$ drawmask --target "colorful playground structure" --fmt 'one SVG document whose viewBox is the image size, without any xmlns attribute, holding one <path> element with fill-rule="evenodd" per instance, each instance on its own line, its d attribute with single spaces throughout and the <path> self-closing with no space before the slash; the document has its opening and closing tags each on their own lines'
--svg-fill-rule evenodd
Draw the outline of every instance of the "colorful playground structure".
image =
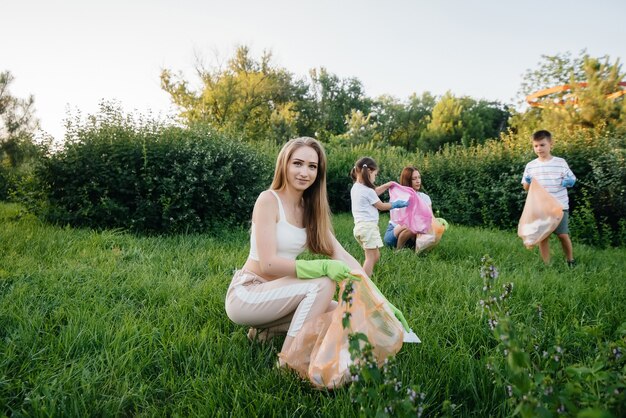
<svg viewBox="0 0 626 418">
<path fill-rule="evenodd" d="M 578 98 L 573 94 L 566 94 L 562 96 L 551 99 L 547 97 L 553 94 L 572 90 L 572 85 L 566 84 L 537 91 L 527 96 L 526 99 L 527 103 L 532 107 L 536 107 L 541 108 L 545 107 L 547 103 L 560 105 L 571 104 L 575 104 L 578 102 Z M 619 82 L 618 84 L 621 88 L 614 92 L 606 95 L 606 99 L 610 100 L 614 100 L 623 95 L 626 95 L 626 82 Z M 584 82 L 574 84 L 577 87 L 587 87 L 588 83 Z"/>
</svg>

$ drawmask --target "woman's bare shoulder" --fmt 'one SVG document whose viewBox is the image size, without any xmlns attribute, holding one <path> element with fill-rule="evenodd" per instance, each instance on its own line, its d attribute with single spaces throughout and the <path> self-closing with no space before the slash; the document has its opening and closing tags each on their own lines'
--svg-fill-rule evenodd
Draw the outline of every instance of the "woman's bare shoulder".
<svg viewBox="0 0 626 418">
<path fill-rule="evenodd" d="M 258 197 L 254 206 L 253 217 L 254 218 L 258 216 L 269 216 L 278 214 L 278 206 L 276 198 L 270 190 L 266 190 L 261 192 Z"/>
<path fill-rule="evenodd" d="M 269 190 L 264 190 L 266 191 L 261 192 L 257 198 L 256 203 L 256 205 L 261 205 L 265 206 L 266 205 L 277 206 L 276 199 L 276 198 L 273 193 Z"/>
</svg>

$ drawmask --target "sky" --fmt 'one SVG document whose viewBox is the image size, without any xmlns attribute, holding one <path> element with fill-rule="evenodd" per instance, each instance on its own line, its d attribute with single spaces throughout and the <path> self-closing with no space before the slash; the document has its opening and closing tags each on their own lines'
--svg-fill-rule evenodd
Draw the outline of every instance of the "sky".
<svg viewBox="0 0 626 418">
<path fill-rule="evenodd" d="M 355 77 L 361 81 L 367 96 L 376 97 L 386 94 L 405 101 L 413 93 L 420 95 L 426 91 L 439 96 L 449 91 L 455 95 L 515 104 L 525 71 L 537 68 L 542 56 L 569 53 L 576 57 L 583 48 L 593 57 L 608 55 L 612 61 L 626 59 L 626 25 L 622 22 L 626 9 L 625 0 L 598 0 L 594 2 L 575 0 L 412 0 L 171 0 L 0 0 L 0 71 L 10 71 L 15 79 L 9 90 L 16 97 L 35 97 L 35 115 L 39 118 L 42 131 L 60 140 L 65 135 L 64 122 L 65 118 L 97 113 L 102 101 L 116 101 L 126 112 L 165 118 L 176 113 L 168 94 L 161 89 L 159 75 L 164 68 L 179 73 L 193 85 L 199 84 L 194 68 L 199 59 L 205 66 L 211 66 L 230 57 L 238 45 L 250 46 L 254 57 L 259 58 L 264 50 L 272 51 L 274 64 L 304 79 L 310 69 L 322 67 L 342 78 Z"/>
</svg>

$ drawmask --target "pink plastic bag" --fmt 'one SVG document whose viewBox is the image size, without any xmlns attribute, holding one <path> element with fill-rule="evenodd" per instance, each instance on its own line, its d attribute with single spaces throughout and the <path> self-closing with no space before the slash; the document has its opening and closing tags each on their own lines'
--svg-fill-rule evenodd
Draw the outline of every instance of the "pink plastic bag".
<svg viewBox="0 0 626 418">
<path fill-rule="evenodd" d="M 428 232 L 431 228 L 433 216 L 432 209 L 421 199 L 413 188 L 401 185 L 394 182 L 389 189 L 390 201 L 401 200 L 407 200 L 409 203 L 407 207 L 398 209 L 394 209 L 390 211 L 390 218 L 393 223 L 406 226 L 412 232 L 422 234 Z"/>
<path fill-rule="evenodd" d="M 524 208 L 518 224 L 518 234 L 522 239 L 525 246 L 529 248 L 541 242 L 553 232 L 560 222 L 563 216 L 563 212 L 562 205 L 536 181 L 532 181 L 530 185 Z"/>
</svg>

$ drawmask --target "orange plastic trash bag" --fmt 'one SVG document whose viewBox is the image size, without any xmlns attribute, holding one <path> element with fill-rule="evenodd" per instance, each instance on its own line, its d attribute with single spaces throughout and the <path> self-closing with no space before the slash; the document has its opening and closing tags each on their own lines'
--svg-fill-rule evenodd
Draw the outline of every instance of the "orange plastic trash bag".
<svg viewBox="0 0 626 418">
<path fill-rule="evenodd" d="M 312 321 L 308 321 L 301 329 L 288 350 L 279 354 L 280 358 L 303 378 L 309 380 L 315 387 L 332 389 L 340 387 L 350 381 L 350 367 L 353 363 L 349 351 L 348 334 L 360 332 L 367 336 L 379 365 L 381 365 L 387 357 L 395 355 L 403 346 L 404 329 L 399 320 L 395 317 L 386 300 L 368 278 L 362 276 L 360 281 L 353 281 L 352 305 L 340 302 L 335 310 L 321 315 Z M 346 312 L 350 313 L 350 326 L 344 329 L 342 320 Z M 344 292 L 345 280 L 340 286 L 340 295 Z"/>
<path fill-rule="evenodd" d="M 519 221 L 518 228 L 518 236 L 522 239 L 525 246 L 529 248 L 539 243 L 551 234 L 556 228 L 560 222 L 563 216 L 563 209 L 561 204 L 536 181 L 532 181 L 529 188 L 522 214 Z"/>
<path fill-rule="evenodd" d="M 415 241 L 415 249 L 416 253 L 418 253 L 431 249 L 438 244 L 442 237 L 444 232 L 448 227 L 448 223 L 442 218 L 433 218 L 432 220 L 431 229 L 427 233 L 423 234 L 417 234 Z"/>
</svg>

